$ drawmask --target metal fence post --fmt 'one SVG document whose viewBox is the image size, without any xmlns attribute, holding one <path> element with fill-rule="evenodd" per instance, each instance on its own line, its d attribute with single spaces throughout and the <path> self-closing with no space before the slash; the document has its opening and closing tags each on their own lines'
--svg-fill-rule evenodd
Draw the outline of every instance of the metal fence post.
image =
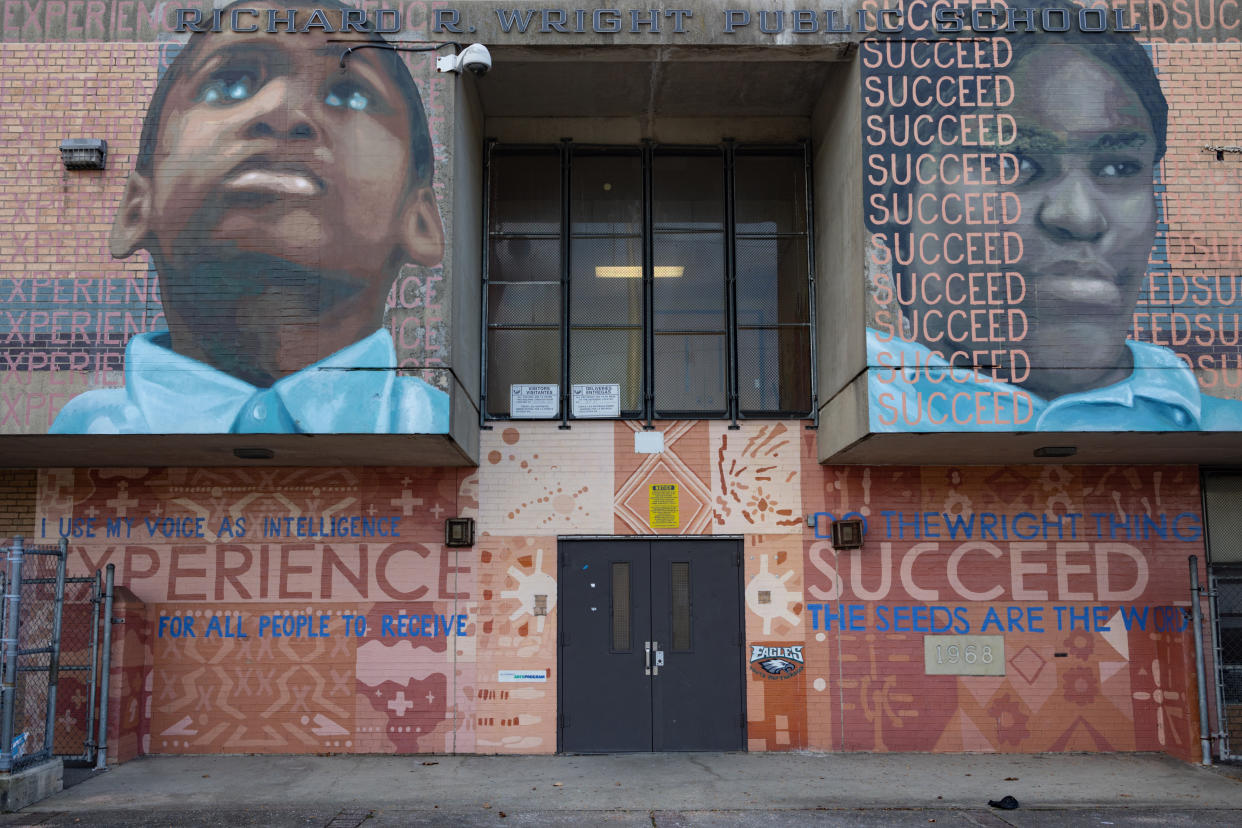
<svg viewBox="0 0 1242 828">
<path fill-rule="evenodd" d="M 1194 626 L 1193 634 L 1195 649 L 1195 661 L 1198 689 L 1200 736 L 1203 765 L 1212 765 L 1210 729 L 1208 719 L 1207 694 L 1202 635 L 1201 589 L 1198 576 L 1197 557 L 1192 554 L 1189 559 L 1192 599 L 1192 622 Z"/>
<path fill-rule="evenodd" d="M 1215 735 L 1218 745 L 1217 757 L 1224 760 L 1230 757 L 1229 736 L 1225 714 L 1225 707 L 1221 663 L 1223 653 L 1218 631 L 1219 619 L 1217 603 L 1217 583 L 1215 578 L 1209 574 L 1208 588 L 1209 608 L 1209 626 L 1214 667 L 1216 715 L 1216 729 Z"/>
<path fill-rule="evenodd" d="M 95 769 L 106 769 L 109 685 L 110 673 L 111 637 L 115 564 L 109 563 L 106 569 L 106 578 L 103 623 L 103 649 L 101 671 L 98 735 L 98 745 Z"/>
<path fill-rule="evenodd" d="M 99 640 L 99 625 L 98 621 L 103 601 L 101 572 L 97 569 L 91 588 L 91 601 L 92 609 L 91 640 L 90 691 L 87 706 L 87 719 L 85 745 L 85 758 L 87 762 L 94 762 L 97 745 L 95 738 L 95 710 L 98 688 Z"/>
<path fill-rule="evenodd" d="M 55 718 L 57 695 L 63 614 L 63 608 L 68 549 L 68 538 L 61 538 L 59 545 L 59 559 L 57 565 L 53 614 L 53 625 L 49 657 L 47 703 L 44 746 L 51 756 L 55 754 Z"/>
<path fill-rule="evenodd" d="M 12 746 L 15 711 L 19 629 L 20 622 L 21 575 L 24 545 L 23 538 L 19 536 L 14 538 L 7 557 L 9 568 L 8 588 L 4 596 L 7 622 L 3 637 L 4 658 L 2 682 L 2 692 L 0 704 L 3 708 L 0 718 L 0 772 L 11 772 L 13 763 Z"/>
</svg>

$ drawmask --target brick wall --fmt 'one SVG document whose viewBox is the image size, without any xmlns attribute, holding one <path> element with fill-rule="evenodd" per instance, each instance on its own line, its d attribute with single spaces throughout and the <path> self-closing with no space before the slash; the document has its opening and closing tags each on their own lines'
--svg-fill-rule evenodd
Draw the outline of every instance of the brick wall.
<svg viewBox="0 0 1242 828">
<path fill-rule="evenodd" d="M 1168 146 L 1164 167 L 1171 285 L 1157 279 L 1151 311 L 1165 314 L 1159 343 L 1170 346 L 1198 369 L 1201 386 L 1213 396 L 1242 398 L 1242 359 L 1238 349 L 1240 325 L 1238 311 L 1242 304 L 1242 240 L 1237 232 L 1242 219 L 1242 153 L 1207 149 L 1211 147 L 1239 145 L 1238 113 L 1242 104 L 1242 42 L 1214 43 L 1161 43 L 1154 46 L 1154 57 L 1170 108 Z"/>
<path fill-rule="evenodd" d="M 36 526 L 35 513 L 37 486 L 37 476 L 35 470 L 13 469 L 0 469 L 0 539 L 6 539 L 18 535 L 29 537 L 33 536 Z"/>
<path fill-rule="evenodd" d="M 679 520 L 660 534 L 744 537 L 744 581 L 743 602 L 747 645 L 737 653 L 745 677 L 750 750 L 993 751 L 1159 750 L 1190 757 L 1196 744 L 1192 644 L 1185 621 L 1187 554 L 1203 555 L 1197 469 L 1177 466 L 835 467 L 817 464 L 813 434 L 797 423 L 749 421 L 735 432 L 724 422 L 663 422 L 664 452 L 636 454 L 633 423 L 591 423 L 562 432 L 554 423 L 515 424 L 483 434 L 484 466 L 474 469 L 84 469 L 38 472 L 38 520 L 71 529 L 70 566 L 77 573 L 115 564 L 117 582 L 146 604 L 146 627 L 138 631 L 151 661 L 120 681 L 150 683 L 150 714 L 131 719 L 144 730 L 127 748 L 159 753 L 246 752 L 552 752 L 556 747 L 559 535 L 650 535 L 649 486 L 676 484 Z M 927 675 L 924 660 L 925 635 L 966 632 L 1001 637 L 1003 676 Z M 747 668 L 750 644 L 803 647 L 806 667 L 794 677 L 771 680 Z M 864 549 L 835 553 L 822 537 L 829 519 L 852 513 L 869 521 Z M 476 516 L 480 535 L 472 550 L 443 547 L 443 517 Z M 545 682 L 505 682 L 502 672 L 542 673 Z M 365 536 L 365 519 L 401 536 Z"/>
<path fill-rule="evenodd" d="M 113 217 L 136 153 L 141 122 L 156 76 L 160 47 L 144 43 L 0 43 L 0 62 L 5 67 L 6 91 L 0 98 L 0 127 L 6 144 L 23 149 L 0 156 L 0 294 L 8 312 L 3 329 L 4 367 L 0 380 L 8 404 L 0 418 L 0 433 L 45 433 L 62 406 L 74 396 L 93 387 L 118 384 L 125 343 L 132 334 L 150 329 L 161 310 L 155 291 L 148 288 L 146 256 L 114 261 L 107 249 Z M 59 142 L 67 138 L 100 138 L 108 141 L 107 169 L 100 171 L 67 171 L 60 160 Z"/>
<path fill-rule="evenodd" d="M 1203 555 L 1196 468 L 1143 466 L 962 468 L 820 466 L 804 422 L 660 422 L 666 450 L 652 455 L 633 451 L 638 423 L 511 424 L 483 433 L 479 469 L 97 469 L 0 471 L 0 537 L 71 534 L 71 566 L 80 575 L 114 562 L 118 583 L 133 591 L 144 612 L 129 614 L 113 693 L 122 715 L 114 744 L 124 758 L 140 752 L 552 752 L 556 743 L 557 538 L 561 535 L 723 535 L 744 537 L 746 641 L 806 648 L 804 672 L 779 682 L 746 673 L 750 749 L 976 751 L 1162 750 L 1194 755 L 1193 671 L 1184 620 L 1186 554 Z M 60 404 L 85 388 L 116 381 L 125 340 L 157 313 L 144 256 L 115 261 L 106 251 L 113 217 L 136 153 L 139 127 L 168 44 L 115 42 L 0 43 L 7 86 L 0 102 L 0 134 L 24 151 L 0 156 L 0 333 L 8 362 L 0 372 L 0 433 L 45 431 Z M 1172 112 L 1160 190 L 1168 272 L 1199 290 L 1175 301 L 1151 287 L 1145 299 L 1154 312 L 1211 313 L 1214 339 L 1183 351 L 1214 395 L 1240 397 L 1235 285 L 1242 260 L 1242 155 L 1203 147 L 1238 144 L 1237 113 L 1242 102 L 1242 43 L 1155 43 L 1153 55 Z M 1005 636 L 1005 676 L 927 676 L 923 659 L 924 622 L 937 606 L 960 611 L 974 631 Z M 944 539 L 946 517 L 1103 515 L 1065 538 L 973 535 L 968 543 Z M 818 513 L 859 514 L 870 521 L 865 549 L 835 554 L 805 519 Z M 56 148 L 67 137 L 107 137 L 109 168 L 101 173 L 67 173 Z M 649 523 L 649 486 L 678 486 L 679 525 L 654 529 Z M 443 517 L 477 516 L 480 540 L 470 551 L 442 547 Z M 402 537 L 357 534 L 377 519 L 401 521 Z M 546 671 L 547 683 L 502 683 L 508 670 Z M 857 606 L 859 621 L 841 630 L 841 610 Z M 1169 524 L 1184 515 L 1184 535 Z"/>
</svg>

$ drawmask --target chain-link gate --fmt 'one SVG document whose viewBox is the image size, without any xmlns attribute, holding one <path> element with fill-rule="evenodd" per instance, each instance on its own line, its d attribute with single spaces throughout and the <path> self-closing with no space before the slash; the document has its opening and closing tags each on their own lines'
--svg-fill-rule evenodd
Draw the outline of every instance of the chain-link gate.
<svg viewBox="0 0 1242 828">
<path fill-rule="evenodd" d="M 89 762 L 95 758 L 96 691 L 101 591 L 98 573 L 92 577 L 66 577 L 67 541 L 63 540 L 56 546 L 26 546 L 19 537 L 5 551 L 4 567 L 0 577 L 4 598 L 0 619 L 0 641 L 2 645 L 3 685 L 0 694 L 0 772 L 16 771 L 56 756 Z"/>
<path fill-rule="evenodd" d="M 1221 749 L 1222 759 L 1242 759 L 1235 752 L 1242 744 L 1242 567 L 1213 566 L 1212 582 L 1216 608 L 1217 640 L 1216 662 L 1222 725 L 1224 736 Z"/>
<path fill-rule="evenodd" d="M 95 762 L 95 727 L 97 706 L 99 622 L 103 588 L 97 571 L 94 576 L 66 577 L 63 602 L 57 701 L 55 714 L 53 752 L 67 761 Z"/>
</svg>

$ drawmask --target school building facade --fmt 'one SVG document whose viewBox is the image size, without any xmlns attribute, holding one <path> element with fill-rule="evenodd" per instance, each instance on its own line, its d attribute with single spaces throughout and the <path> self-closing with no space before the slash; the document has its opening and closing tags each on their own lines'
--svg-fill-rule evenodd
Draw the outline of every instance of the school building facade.
<svg viewBox="0 0 1242 828">
<path fill-rule="evenodd" d="M 357 3 L 358 19 L 329 4 L 190 4 L 132 0 L 0 0 L 5 152 L 0 159 L 0 540 L 68 541 L 73 574 L 116 567 L 109 760 L 177 753 L 529 753 L 690 750 L 938 751 L 1160 751 L 1199 762 L 1203 704 L 1212 756 L 1242 748 L 1242 353 L 1240 349 L 1242 12 L 1234 0 L 1034 4 L 686 1 L 683 8 L 532 7 L 490 2 Z M 362 125 L 331 133 L 331 119 L 407 107 L 386 93 L 350 19 L 381 31 L 417 84 L 435 164 L 427 190 L 443 246 L 397 265 L 381 317 L 396 359 L 322 364 L 284 426 L 200 427 L 215 398 L 169 403 L 161 429 L 66 426 L 69 401 L 106 389 L 128 398 L 157 377 L 201 377 L 221 367 L 190 360 L 162 297 L 176 289 L 167 238 L 117 249 L 136 178 L 188 162 L 163 142 L 141 167 L 143 124 L 162 78 L 176 72 L 158 129 L 174 130 L 208 166 L 229 146 L 195 139 L 212 131 L 322 143 L 354 179 L 251 152 L 193 217 L 257 214 L 272 237 L 328 211 L 299 187 L 376 188 Z M 325 332 L 346 315 L 299 275 L 252 282 L 253 319 L 231 306 L 212 319 L 220 330 L 278 332 L 310 302 Z M 408 426 L 306 428 L 306 421 L 385 405 L 362 377 L 418 378 L 445 416 Z M 107 141 L 102 170 L 66 166 L 65 140 Z M 1197 680 L 1189 556 L 1197 559 L 1205 680 Z M 490 70 L 436 65 L 476 42 L 488 47 Z M 332 63 L 313 84 L 288 68 L 301 47 Z M 195 287 L 194 305 L 234 301 L 233 282 Z M 171 327 L 173 363 L 139 353 Z M 370 91 L 339 84 L 361 73 Z"/>
</svg>

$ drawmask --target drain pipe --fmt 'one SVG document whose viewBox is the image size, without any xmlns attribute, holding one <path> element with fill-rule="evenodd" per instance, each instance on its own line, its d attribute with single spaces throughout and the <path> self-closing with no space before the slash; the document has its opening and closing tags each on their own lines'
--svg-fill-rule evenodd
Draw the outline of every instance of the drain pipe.
<svg viewBox="0 0 1242 828">
<path fill-rule="evenodd" d="M 106 570 L 105 598 L 103 620 L 103 646 L 100 691 L 100 715 L 98 725 L 98 750 L 95 768 L 99 770 L 106 769 L 107 761 L 107 744 L 109 687 L 111 652 L 111 636 L 113 605 L 114 577 L 115 565 L 108 563 Z"/>
<path fill-rule="evenodd" d="M 1202 634 L 1201 589 L 1199 581 L 1196 556 L 1190 555 L 1189 562 L 1191 583 L 1193 636 L 1195 647 L 1195 660 L 1199 708 L 1200 732 L 1203 765 L 1212 765 L 1210 729 L 1208 719 L 1207 695 Z"/>
</svg>

